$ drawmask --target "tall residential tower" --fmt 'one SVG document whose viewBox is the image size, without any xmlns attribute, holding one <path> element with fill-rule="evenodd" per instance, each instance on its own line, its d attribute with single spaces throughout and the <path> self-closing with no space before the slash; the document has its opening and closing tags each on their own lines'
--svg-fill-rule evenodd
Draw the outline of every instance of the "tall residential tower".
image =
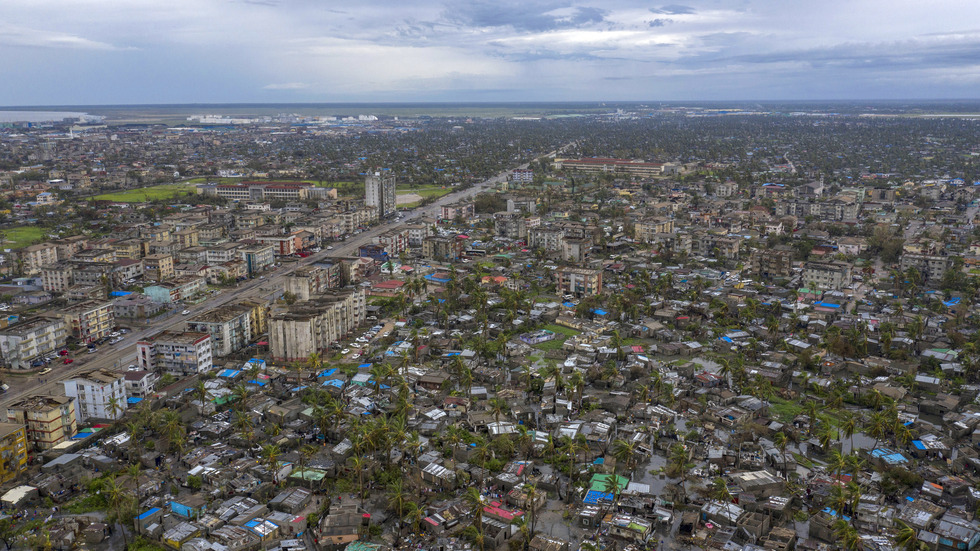
<svg viewBox="0 0 980 551">
<path fill-rule="evenodd" d="M 379 219 L 387 218 L 396 212 L 396 185 L 394 175 L 376 172 L 367 176 L 365 182 L 365 205 L 369 207 L 373 207 L 377 209 Z"/>
</svg>

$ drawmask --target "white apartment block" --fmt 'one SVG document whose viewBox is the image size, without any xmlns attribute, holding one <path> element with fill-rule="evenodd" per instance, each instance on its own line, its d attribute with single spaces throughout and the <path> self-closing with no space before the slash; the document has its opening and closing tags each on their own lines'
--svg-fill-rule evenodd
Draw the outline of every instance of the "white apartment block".
<svg viewBox="0 0 980 551">
<path fill-rule="evenodd" d="M 179 375 L 188 375 L 200 373 L 210 370 L 213 364 L 211 340 L 210 334 L 199 332 L 179 332 L 164 331 L 154 336 L 137 342 L 137 362 L 140 369 L 150 371 L 157 371 Z"/>
<path fill-rule="evenodd" d="M 377 209 L 379 218 L 385 218 L 396 212 L 396 184 L 394 175 L 390 173 L 376 172 L 367 176 L 365 182 L 365 205 Z"/>
<path fill-rule="evenodd" d="M 54 353 L 65 345 L 68 333 L 64 320 L 60 318 L 32 318 L 0 330 L 0 355 L 6 365 L 13 369 L 28 369 L 33 360 L 47 354 Z"/>
<path fill-rule="evenodd" d="M 198 315 L 188 320 L 187 329 L 192 332 L 209 334 L 211 338 L 211 352 L 213 356 L 223 357 L 242 349 L 248 345 L 252 333 L 251 324 L 251 308 L 234 305 L 226 305 Z"/>
<path fill-rule="evenodd" d="M 81 373 L 75 377 L 63 381 L 65 389 L 65 395 L 76 400 L 76 413 L 78 424 L 84 423 L 86 419 L 109 419 L 116 420 L 122 417 L 127 406 L 127 400 L 125 380 L 124 375 L 101 369 Z"/>
</svg>

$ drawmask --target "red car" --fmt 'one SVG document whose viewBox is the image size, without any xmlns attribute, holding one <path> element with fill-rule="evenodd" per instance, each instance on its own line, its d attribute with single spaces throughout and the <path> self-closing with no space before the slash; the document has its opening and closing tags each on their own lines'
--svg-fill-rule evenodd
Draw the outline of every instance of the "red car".
<svg viewBox="0 0 980 551">
<path fill-rule="evenodd" d="M 58 355 L 62 356 L 66 356 L 69 354 L 68 350 L 64 349 L 58 352 Z"/>
<path fill-rule="evenodd" d="M 64 364 L 69 364 L 73 363 L 74 360 L 70 358 L 65 358 L 64 360 Z"/>
</svg>

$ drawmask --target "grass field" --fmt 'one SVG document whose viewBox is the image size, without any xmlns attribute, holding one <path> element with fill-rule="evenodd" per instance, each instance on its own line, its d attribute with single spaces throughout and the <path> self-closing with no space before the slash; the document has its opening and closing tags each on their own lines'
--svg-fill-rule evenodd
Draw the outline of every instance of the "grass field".
<svg viewBox="0 0 980 551">
<path fill-rule="evenodd" d="M 567 337 L 573 336 L 579 334 L 579 331 L 563 326 L 553 324 L 544 325 L 544 329 L 563 335 Z"/>
<path fill-rule="evenodd" d="M 163 199 L 168 199 L 179 196 L 193 194 L 195 190 L 195 185 L 188 183 L 180 183 L 176 184 L 167 184 L 149 187 L 99 195 L 94 197 L 95 200 L 101 200 L 121 202 L 139 202 Z"/>
<path fill-rule="evenodd" d="M 3 235 L 2 244 L 2 248 L 17 249 L 23 248 L 32 244 L 37 241 L 43 240 L 46 234 L 43 228 L 32 226 L 22 226 L 8 229 L 0 230 L 0 235 Z"/>
</svg>

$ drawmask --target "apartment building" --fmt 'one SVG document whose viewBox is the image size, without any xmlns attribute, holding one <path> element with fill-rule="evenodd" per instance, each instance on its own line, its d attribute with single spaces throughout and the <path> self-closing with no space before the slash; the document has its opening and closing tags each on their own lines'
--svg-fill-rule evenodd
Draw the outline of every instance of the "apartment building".
<svg viewBox="0 0 980 551">
<path fill-rule="evenodd" d="M 749 271 L 764 281 L 779 278 L 788 277 L 792 275 L 793 258 L 793 253 L 792 249 L 786 248 L 778 248 L 774 249 L 755 250 L 750 254 Z"/>
<path fill-rule="evenodd" d="M 29 275 L 37 274 L 43 266 L 55 263 L 59 260 L 58 255 L 58 246 L 52 243 L 43 243 L 29 246 L 21 250 L 18 256 L 20 261 L 22 261 L 25 273 Z"/>
<path fill-rule="evenodd" d="M 107 419 L 116 420 L 122 417 L 127 407 L 125 383 L 123 375 L 103 369 L 96 369 L 80 373 L 76 376 L 63 381 L 66 396 L 75 399 L 75 407 L 77 423 L 83 423 L 88 419 Z"/>
<path fill-rule="evenodd" d="M 299 302 L 273 313 L 269 320 L 270 357 L 275 361 L 305 361 L 311 353 L 326 349 L 329 345 L 355 329 L 366 317 L 365 289 L 359 288 L 331 291 L 314 297 L 307 301 Z"/>
<path fill-rule="evenodd" d="M 48 318 L 37 317 L 26 319 L 20 323 L 0 329 L 0 355 L 7 366 L 12 369 L 30 369 L 32 361 L 45 355 L 55 353 L 64 347 L 68 334 L 67 326 L 62 318 Z"/>
<path fill-rule="evenodd" d="M 506 203 L 507 207 L 507 212 L 512 213 L 522 212 L 529 214 L 533 214 L 536 212 L 537 204 L 537 199 L 533 197 L 513 197 L 507 199 Z"/>
<path fill-rule="evenodd" d="M 554 226 L 540 226 L 529 229 L 527 243 L 529 248 L 534 249 L 541 249 L 548 252 L 556 252 L 561 250 L 563 241 L 565 236 L 565 231 L 563 228 Z"/>
<path fill-rule="evenodd" d="M 560 267 L 555 272 L 557 279 L 557 290 L 560 295 L 568 294 L 580 297 L 600 294 L 602 290 L 602 273 L 600 270 L 572 267 Z"/>
<path fill-rule="evenodd" d="M 298 268 L 284 277 L 284 293 L 290 293 L 296 296 L 298 301 L 305 301 L 338 285 L 331 285 L 331 272 L 339 272 L 339 270 L 330 270 L 337 265 L 329 266 L 313 265 Z"/>
<path fill-rule="evenodd" d="M 110 246 L 113 250 L 117 259 L 127 258 L 137 260 L 141 259 L 147 252 L 144 242 L 138 239 L 127 239 L 112 243 Z"/>
<path fill-rule="evenodd" d="M 636 240 L 646 243 L 652 242 L 655 237 L 660 234 L 666 234 L 673 233 L 674 229 L 674 220 L 666 218 L 656 218 L 637 221 L 634 225 L 634 235 Z"/>
<path fill-rule="evenodd" d="M 68 306 L 59 312 L 62 317 L 70 334 L 84 343 L 92 342 L 108 336 L 115 325 L 114 308 L 112 302 L 90 300 Z"/>
<path fill-rule="evenodd" d="M 395 176 L 389 172 L 377 172 L 370 174 L 365 178 L 365 206 L 373 208 L 377 211 L 379 219 L 387 218 L 396 212 L 396 185 Z"/>
<path fill-rule="evenodd" d="M 26 438 L 31 449 L 38 451 L 49 449 L 63 442 L 71 440 L 77 433 L 77 419 L 74 399 L 66 396 L 34 396 L 13 403 L 7 407 L 7 422 L 26 426 Z"/>
<path fill-rule="evenodd" d="M 453 236 L 448 237 L 436 236 L 431 236 L 423 239 L 422 256 L 427 259 L 452 262 L 460 259 L 463 251 L 463 240 Z"/>
<path fill-rule="evenodd" d="M 527 223 L 523 213 L 519 212 L 513 213 L 499 212 L 494 214 L 494 226 L 496 235 L 512 239 L 526 239 L 528 230 Z"/>
<path fill-rule="evenodd" d="M 206 251 L 206 262 L 210 264 L 215 264 L 227 262 L 235 259 L 239 257 L 241 248 L 243 247 L 240 243 L 232 242 L 227 242 L 209 246 Z"/>
<path fill-rule="evenodd" d="M 390 257 L 395 258 L 401 253 L 409 250 L 409 233 L 407 229 L 400 228 L 387 231 L 377 236 L 377 243 L 384 247 Z"/>
<path fill-rule="evenodd" d="M 583 158 L 579 159 L 555 159 L 555 169 L 594 174 L 599 173 L 624 174 L 641 177 L 659 176 L 665 173 L 665 165 L 661 163 L 651 163 L 631 160 L 610 158 Z"/>
<path fill-rule="evenodd" d="M 63 293 L 74 284 L 74 266 L 67 262 L 59 262 L 41 267 L 40 274 L 43 289 L 50 292 L 59 293 Z"/>
<path fill-rule="evenodd" d="M 137 342 L 137 364 L 142 370 L 163 372 L 181 376 L 196 374 L 209 370 L 213 366 L 211 338 L 209 333 L 201 332 L 180 332 L 164 331 L 152 337 Z"/>
<path fill-rule="evenodd" d="M 252 333 L 251 326 L 251 309 L 243 306 L 235 305 L 226 305 L 211 310 L 188 319 L 186 326 L 188 331 L 196 333 L 206 333 L 210 335 L 212 355 L 218 357 L 226 356 L 244 348 L 249 344 Z"/>
<path fill-rule="evenodd" d="M 13 423 L 0 423 L 0 459 L 3 463 L 1 471 L 2 475 L 1 483 L 17 477 L 27 469 L 27 454 L 28 446 L 25 425 Z"/>
<path fill-rule="evenodd" d="M 851 264 L 843 262 L 808 262 L 804 264 L 803 275 L 803 284 L 808 286 L 812 285 L 819 289 L 831 289 L 838 290 L 851 281 L 852 277 L 851 268 Z"/>
<path fill-rule="evenodd" d="M 181 230 L 174 233 L 174 240 L 179 248 L 195 247 L 199 245 L 199 231 L 195 228 L 187 228 L 182 230 Z"/>
<path fill-rule="evenodd" d="M 144 265 L 144 275 L 146 279 L 154 281 L 163 281 L 175 277 L 173 258 L 171 255 L 163 254 L 149 255 L 143 259 Z"/>
<path fill-rule="evenodd" d="M 247 276 L 251 276 L 256 273 L 265 271 L 275 264 L 275 249 L 272 245 L 266 244 L 257 244 L 240 249 L 241 258 L 245 266 L 245 272 Z"/>
<path fill-rule="evenodd" d="M 257 236 L 255 240 L 262 244 L 272 247 L 274 255 L 286 256 L 294 254 L 301 250 L 298 245 L 298 241 L 295 235 Z"/>
<path fill-rule="evenodd" d="M 466 200 L 447 205 L 443 205 L 441 208 L 441 214 L 440 218 L 444 220 L 455 220 L 456 218 L 460 218 L 466 220 L 472 219 L 475 215 L 475 205 L 473 201 L 464 201 Z"/>
<path fill-rule="evenodd" d="M 421 223 L 423 224 L 415 224 L 400 226 L 408 232 L 409 246 L 414 247 L 421 247 L 424 239 L 432 234 L 432 228 L 427 224 Z"/>
<path fill-rule="evenodd" d="M 951 258 L 937 255 L 921 254 L 914 254 L 906 253 L 901 256 L 900 261 L 900 268 L 904 271 L 914 268 L 919 272 L 922 277 L 924 282 L 934 284 L 940 281 L 945 273 L 952 266 L 952 262 Z"/>
</svg>

